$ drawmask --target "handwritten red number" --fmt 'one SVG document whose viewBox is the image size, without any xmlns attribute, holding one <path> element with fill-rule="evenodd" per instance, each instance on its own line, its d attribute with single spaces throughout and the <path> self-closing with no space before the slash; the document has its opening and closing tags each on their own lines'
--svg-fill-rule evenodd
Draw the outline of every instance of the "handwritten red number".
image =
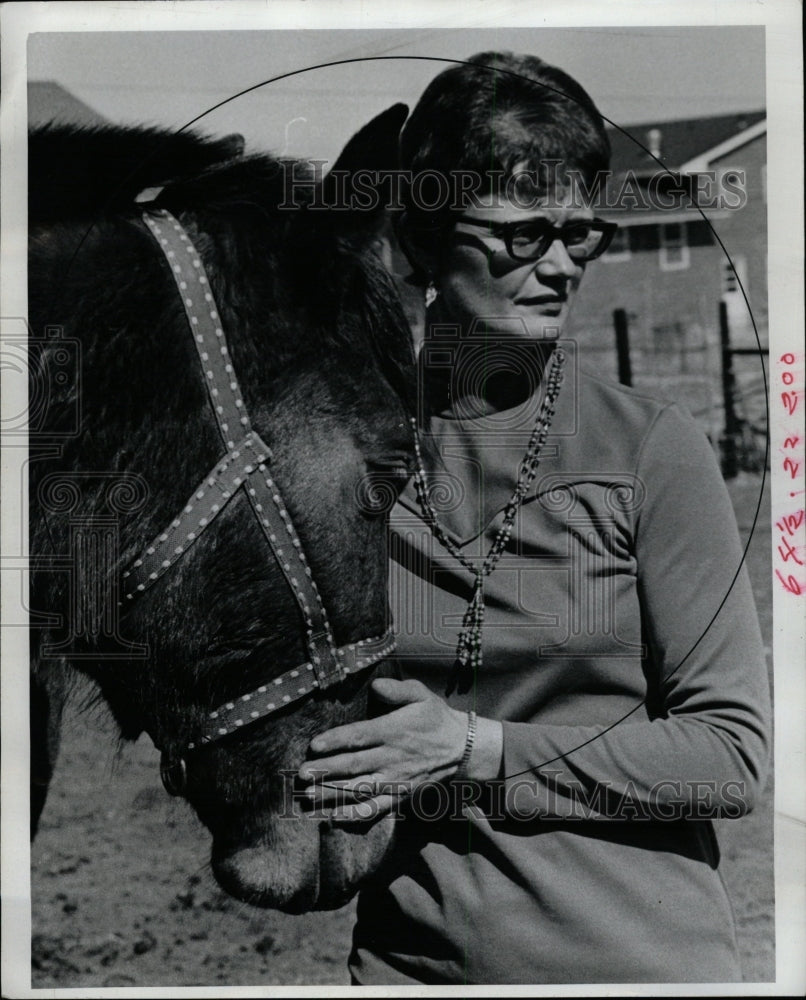
<svg viewBox="0 0 806 1000">
<path fill-rule="evenodd" d="M 785 515 L 776 525 L 779 531 L 793 537 L 806 519 L 806 512 L 802 509 L 793 514 Z M 798 556 L 796 550 L 785 537 L 780 537 L 781 544 L 777 546 L 780 558 L 786 563 L 791 559 L 799 565 L 803 566 L 803 562 Z M 799 596 L 803 593 L 801 585 L 792 575 L 785 576 L 776 568 L 776 575 L 787 592 Z M 794 415 L 798 404 L 798 391 L 782 391 L 781 400 L 790 417 Z M 783 463 L 784 470 L 789 472 L 791 478 L 795 480 L 801 463 L 786 457 Z M 785 438 L 784 448 L 797 449 L 801 439 L 799 435 L 794 434 Z M 791 386 L 795 383 L 795 376 L 791 371 L 784 371 L 781 378 L 784 385 Z M 791 352 L 786 352 L 779 357 L 781 362 L 788 365 L 795 364 L 795 355 Z M 794 496 L 804 491 L 798 491 L 789 495 Z"/>
<path fill-rule="evenodd" d="M 789 592 L 795 595 L 800 595 L 802 591 L 799 584 L 791 574 L 785 579 L 780 572 L 776 568 L 775 572 L 785 589 Z"/>
<path fill-rule="evenodd" d="M 786 532 L 790 535 L 794 535 L 804 520 L 806 513 L 802 510 L 798 510 L 795 514 L 785 515 L 782 519 L 782 521 L 776 522 L 776 526 L 780 532 Z"/>
<path fill-rule="evenodd" d="M 786 539 L 782 539 L 783 547 L 780 544 L 777 548 L 780 555 L 783 561 L 786 562 L 791 558 L 799 565 L 803 565 L 802 560 L 797 555 L 796 551 Z"/>
</svg>

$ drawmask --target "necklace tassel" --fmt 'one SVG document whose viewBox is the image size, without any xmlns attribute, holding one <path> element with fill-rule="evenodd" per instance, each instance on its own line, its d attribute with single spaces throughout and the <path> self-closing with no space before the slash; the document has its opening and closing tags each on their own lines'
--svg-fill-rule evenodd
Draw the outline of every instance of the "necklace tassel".
<svg viewBox="0 0 806 1000">
<path fill-rule="evenodd" d="M 483 590 L 483 574 L 478 571 L 472 597 L 464 614 L 457 645 L 456 660 L 447 691 L 449 695 L 454 689 L 461 693 L 466 693 L 471 688 L 482 662 L 482 630 L 485 608 Z"/>
</svg>

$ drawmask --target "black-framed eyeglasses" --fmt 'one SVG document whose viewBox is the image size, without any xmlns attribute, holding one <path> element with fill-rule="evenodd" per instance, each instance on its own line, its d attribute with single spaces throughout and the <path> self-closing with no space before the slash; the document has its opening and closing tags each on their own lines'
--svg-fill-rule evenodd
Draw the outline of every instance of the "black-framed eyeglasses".
<svg viewBox="0 0 806 1000">
<path fill-rule="evenodd" d="M 489 234 L 504 241 L 509 256 L 516 261 L 537 261 L 546 254 L 555 240 L 561 239 L 569 256 L 575 262 L 588 262 L 602 255 L 610 244 L 618 228 L 618 224 L 597 219 L 573 221 L 561 227 L 556 227 L 546 219 L 538 218 L 529 220 L 500 223 L 490 220 L 459 216 L 456 221 L 486 229 Z"/>
</svg>

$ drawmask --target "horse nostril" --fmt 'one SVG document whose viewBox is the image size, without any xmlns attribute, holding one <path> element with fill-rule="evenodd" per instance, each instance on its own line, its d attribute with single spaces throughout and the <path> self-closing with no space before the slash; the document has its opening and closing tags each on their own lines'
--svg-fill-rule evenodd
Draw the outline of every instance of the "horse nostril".
<svg viewBox="0 0 806 1000">
<path fill-rule="evenodd" d="M 163 752 L 160 765 L 160 772 L 163 785 L 168 794 L 175 796 L 180 796 L 185 792 L 187 785 L 187 769 L 185 759 L 182 757 L 171 759 L 167 753 Z"/>
</svg>

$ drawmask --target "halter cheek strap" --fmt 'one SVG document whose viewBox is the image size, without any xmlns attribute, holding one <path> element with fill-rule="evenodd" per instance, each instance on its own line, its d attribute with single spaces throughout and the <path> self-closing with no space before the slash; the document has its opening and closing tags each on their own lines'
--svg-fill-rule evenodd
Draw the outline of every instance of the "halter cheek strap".
<svg viewBox="0 0 806 1000">
<path fill-rule="evenodd" d="M 392 652 L 395 645 L 390 629 L 382 635 L 337 649 L 328 617 L 298 535 L 270 473 L 271 451 L 252 427 L 229 353 L 225 333 L 201 258 L 181 224 L 167 211 L 154 208 L 142 218 L 164 254 L 179 292 L 204 374 L 205 383 L 225 452 L 168 527 L 157 535 L 124 574 L 124 601 L 131 601 L 152 586 L 186 552 L 240 489 L 244 491 L 301 612 L 309 660 L 270 682 L 211 713 L 189 749 L 210 742 L 282 708 L 318 688 L 326 688 L 341 682 L 348 674 L 369 667 Z"/>
</svg>

